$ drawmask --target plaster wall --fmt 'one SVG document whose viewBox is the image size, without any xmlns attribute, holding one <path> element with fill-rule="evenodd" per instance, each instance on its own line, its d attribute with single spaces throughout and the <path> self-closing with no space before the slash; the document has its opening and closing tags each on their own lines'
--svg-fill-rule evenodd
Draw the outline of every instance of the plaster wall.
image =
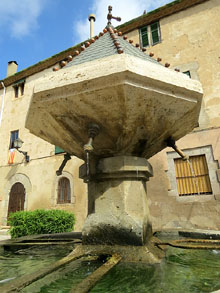
<svg viewBox="0 0 220 293">
<path fill-rule="evenodd" d="M 24 210 L 31 210 L 39 208 L 48 209 L 54 208 L 59 209 L 64 209 L 74 213 L 76 217 L 75 231 L 81 231 L 85 219 L 87 215 L 87 189 L 82 180 L 78 178 L 78 168 L 83 162 L 75 157 L 68 161 L 64 171 L 63 175 L 70 179 L 71 187 L 71 203 L 65 204 L 57 204 L 57 194 L 58 178 L 55 172 L 61 164 L 63 159 L 63 154 L 55 155 L 55 146 L 50 144 L 43 140 L 31 134 L 24 126 L 27 112 L 36 80 L 39 80 L 47 74 L 47 72 L 51 72 L 53 68 L 49 68 L 26 79 L 24 95 L 15 98 L 14 90 L 12 86 L 6 88 L 5 103 L 0 131 L 0 148 L 1 152 L 0 159 L 0 227 L 7 224 L 8 205 L 10 189 L 15 182 L 20 182 L 24 185 L 26 193 Z M 13 165 L 8 165 L 8 155 L 10 139 L 10 131 L 19 130 L 19 136 L 24 142 L 22 150 L 27 151 L 30 158 L 30 162 L 26 163 L 23 155 L 16 151 Z M 0 94 L 2 96 L 2 91 Z"/>
<path fill-rule="evenodd" d="M 191 72 L 191 78 L 199 80 L 202 84 L 204 94 L 201 113 L 200 114 L 198 127 L 191 133 L 178 141 L 177 145 L 189 155 L 198 154 L 205 154 L 208 165 L 213 194 L 212 195 L 192 196 L 179 196 L 177 190 L 172 190 L 172 184 L 176 185 L 175 168 L 171 171 L 174 157 L 179 155 L 172 155 L 173 149 L 167 148 L 154 156 L 148 161 L 153 165 L 154 175 L 148 183 L 148 193 L 150 200 L 150 208 L 152 219 L 153 229 L 158 230 L 168 228 L 187 228 L 220 229 L 220 221 L 219 217 L 220 209 L 220 198 L 219 193 L 220 171 L 219 167 L 220 161 L 220 62 L 219 51 L 220 29 L 219 23 L 220 7 L 220 2 L 217 0 L 210 0 L 164 18 L 160 20 L 160 27 L 162 39 L 161 43 L 156 45 L 147 47 L 147 53 L 151 52 L 155 53 L 153 58 L 161 57 L 163 65 L 167 62 L 171 64 L 171 70 L 178 68 L 182 72 L 176 74 L 187 71 Z M 132 39 L 134 43 L 140 43 L 139 34 L 139 30 L 135 30 L 127 34 L 128 39 Z M 210 154 L 206 154 L 206 149 L 210 149 Z"/>
<path fill-rule="evenodd" d="M 162 39 L 160 43 L 153 46 L 147 47 L 147 53 L 151 52 L 155 53 L 153 58 L 162 57 L 161 63 L 165 64 L 167 62 L 171 64 L 171 69 L 177 68 L 184 72 L 190 70 L 191 77 L 198 80 L 202 83 L 204 94 L 202 109 L 200 114 L 199 125 L 201 129 L 220 126 L 220 65 L 219 50 L 220 28 L 219 24 L 220 4 L 219 0 L 210 0 L 164 18 L 160 20 L 160 27 Z M 132 39 L 134 43 L 140 43 L 139 34 L 139 30 L 135 30 L 127 34 L 128 39 Z"/>
<path fill-rule="evenodd" d="M 169 229 L 176 228 L 191 229 L 195 228 L 199 229 L 220 229 L 220 221 L 219 217 L 220 209 L 220 184 L 219 169 L 220 155 L 219 151 L 220 147 L 220 129 L 207 130 L 190 133 L 176 143 L 187 155 L 194 155 L 205 154 L 212 188 L 212 194 L 204 195 L 180 196 L 178 195 L 174 164 L 173 159 L 180 157 L 171 148 L 167 148 L 156 155 L 149 160 L 153 167 L 154 172 L 154 176 L 148 183 L 148 195 L 150 199 L 150 210 L 153 230 Z"/>
</svg>

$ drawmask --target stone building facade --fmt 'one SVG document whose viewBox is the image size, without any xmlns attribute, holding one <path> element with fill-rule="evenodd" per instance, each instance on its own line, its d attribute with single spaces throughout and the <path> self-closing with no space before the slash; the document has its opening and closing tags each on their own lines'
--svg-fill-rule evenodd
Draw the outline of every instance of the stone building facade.
<svg viewBox="0 0 220 293">
<path fill-rule="evenodd" d="M 1 138 L 0 143 L 1 154 L 0 159 L 0 222 L 2 226 L 7 225 L 8 210 L 18 210 L 22 209 L 26 210 L 41 209 L 64 209 L 74 213 L 76 217 L 76 223 L 75 230 L 80 230 L 87 214 L 87 188 L 78 177 L 78 169 L 82 162 L 75 157 L 67 162 L 64 172 L 59 176 L 56 175 L 56 170 L 58 170 L 63 160 L 63 153 L 55 154 L 55 146 L 50 144 L 39 138 L 31 134 L 24 126 L 27 113 L 35 82 L 43 77 L 48 71 L 52 72 L 52 68 L 49 68 L 38 72 L 25 78 L 24 91 L 23 95 L 19 92 L 18 97 L 15 96 L 15 83 L 6 87 L 4 99 L 4 107 L 2 115 L 0 133 Z M 15 150 L 15 154 L 13 164 L 9 164 L 9 147 L 11 134 L 18 131 L 18 135 L 24 142 L 21 149 L 27 152 L 30 157 L 30 161 L 26 163 L 24 155 Z M 68 198 L 58 198 L 59 188 L 59 181 L 63 178 L 67 178 L 69 186 Z M 25 196 L 23 198 L 20 190 L 16 190 L 16 183 L 21 183 L 24 187 Z M 10 197 L 14 198 L 14 201 L 18 201 L 17 206 L 10 206 Z"/>
<path fill-rule="evenodd" d="M 218 0 L 178 0 L 122 25 L 120 29 L 124 35 L 146 49 L 146 52 L 163 64 L 170 63 L 171 70 L 178 70 L 176 74 L 187 73 L 191 78 L 200 80 L 203 86 L 204 96 L 198 126 L 194 131 L 177 142 L 178 146 L 189 156 L 194 170 L 179 161 L 179 156 L 170 148 L 165 149 L 149 160 L 154 170 L 154 176 L 148 183 L 151 216 L 154 230 L 177 228 L 192 229 L 190 228 L 220 229 L 220 168 L 220 60 L 218 45 L 220 36 L 220 29 L 218 17 L 220 13 L 220 4 Z M 57 176 L 56 171 L 63 161 L 63 154 L 54 146 L 33 135 L 24 127 L 27 112 L 35 83 L 42 78 L 55 67 L 61 67 L 63 60 L 68 62 L 68 56 L 73 55 L 76 49 L 80 49 L 80 45 L 71 48 L 15 74 L 13 69 L 8 71 L 9 76 L 4 79 L 0 86 L 1 107 L 0 118 L 0 147 L 1 151 L 0 162 L 0 226 L 7 225 L 8 212 L 14 209 L 21 210 L 32 210 L 38 208 L 48 209 L 52 208 L 65 209 L 72 212 L 76 215 L 76 225 L 75 230 L 81 231 L 87 213 L 87 187 L 78 176 L 78 168 L 83 162 L 75 157 L 68 161 L 62 175 Z M 24 155 L 16 151 L 13 163 L 9 164 L 9 148 L 17 136 L 25 142 L 21 149 L 28 152 L 31 161 L 26 162 Z"/>
<path fill-rule="evenodd" d="M 200 114 L 198 126 L 194 131 L 178 141 L 177 145 L 193 160 L 198 160 L 194 165 L 195 169 L 197 184 L 193 179 L 186 179 L 190 175 L 189 167 L 176 170 L 175 165 L 179 156 L 170 148 L 165 149 L 150 159 L 154 172 L 154 176 L 148 184 L 148 192 L 151 202 L 151 213 L 154 229 L 169 228 L 180 228 L 189 229 L 193 228 L 214 229 L 220 229 L 220 171 L 219 167 L 220 159 L 220 59 L 218 45 L 220 38 L 220 30 L 218 16 L 220 12 L 220 4 L 218 0 L 208 1 L 176 1 L 154 12 L 130 22 L 121 27 L 124 34 L 135 43 L 146 42 L 146 37 L 142 33 L 147 31 L 149 44 L 146 48 L 148 54 L 153 53 L 155 59 L 160 58 L 162 63 L 170 62 L 170 68 L 179 70 L 178 74 L 186 73 L 192 78 L 201 81 L 204 93 L 202 108 Z M 208 176 L 204 173 L 208 174 L 211 186 L 204 188 L 201 177 Z M 182 178 L 183 186 L 178 186 L 177 180 L 178 176 Z M 158 35 L 154 30 L 156 22 L 158 27 Z M 202 166 L 201 158 L 204 158 L 206 166 Z M 193 191 L 187 184 L 195 185 Z M 185 183 L 185 191 L 179 190 L 184 188 Z"/>
</svg>

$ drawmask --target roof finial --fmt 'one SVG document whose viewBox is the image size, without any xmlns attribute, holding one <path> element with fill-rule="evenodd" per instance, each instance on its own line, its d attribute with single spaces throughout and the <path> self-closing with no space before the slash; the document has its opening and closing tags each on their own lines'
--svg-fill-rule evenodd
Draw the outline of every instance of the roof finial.
<svg viewBox="0 0 220 293">
<path fill-rule="evenodd" d="M 112 6 L 108 6 L 108 8 L 109 12 L 107 16 L 108 22 L 107 24 L 108 26 L 111 25 L 111 19 L 114 19 L 118 21 L 121 21 L 121 18 L 119 17 L 114 17 L 111 12 L 112 12 Z"/>
</svg>

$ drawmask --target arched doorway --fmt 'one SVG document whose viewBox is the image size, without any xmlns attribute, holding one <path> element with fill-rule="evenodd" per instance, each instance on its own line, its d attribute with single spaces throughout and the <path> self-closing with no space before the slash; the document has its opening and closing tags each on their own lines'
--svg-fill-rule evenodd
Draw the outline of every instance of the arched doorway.
<svg viewBox="0 0 220 293">
<path fill-rule="evenodd" d="M 22 211 L 24 210 L 25 194 L 25 189 L 23 184 L 19 182 L 16 183 L 12 185 L 9 196 L 8 213 L 8 217 L 9 215 L 9 214 L 18 211 Z"/>
</svg>

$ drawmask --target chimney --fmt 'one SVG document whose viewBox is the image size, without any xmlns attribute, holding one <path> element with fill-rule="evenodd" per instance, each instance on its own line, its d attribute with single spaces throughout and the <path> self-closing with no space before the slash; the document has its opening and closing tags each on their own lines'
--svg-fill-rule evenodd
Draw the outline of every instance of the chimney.
<svg viewBox="0 0 220 293">
<path fill-rule="evenodd" d="M 7 69 L 7 73 L 6 77 L 8 77 L 15 74 L 17 71 L 17 67 L 18 65 L 16 61 L 10 61 L 9 60 Z"/>
<path fill-rule="evenodd" d="M 96 19 L 95 15 L 94 14 L 90 14 L 88 18 L 88 19 L 90 22 L 90 38 L 93 38 L 94 36 L 94 23 Z"/>
</svg>

